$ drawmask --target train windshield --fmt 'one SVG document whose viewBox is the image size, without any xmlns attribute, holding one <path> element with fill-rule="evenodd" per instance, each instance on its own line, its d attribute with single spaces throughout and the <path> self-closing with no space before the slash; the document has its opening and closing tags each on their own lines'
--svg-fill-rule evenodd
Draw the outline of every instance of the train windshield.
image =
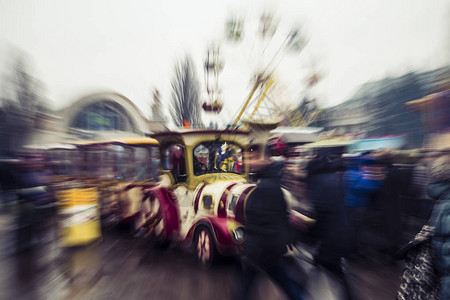
<svg viewBox="0 0 450 300">
<path fill-rule="evenodd" d="M 194 175 L 200 175 L 208 173 L 229 173 L 242 174 L 244 173 L 243 160 L 243 151 L 242 147 L 236 144 L 228 142 L 207 142 L 199 144 L 195 147 L 193 152 L 194 154 L 193 160 L 194 166 Z"/>
</svg>

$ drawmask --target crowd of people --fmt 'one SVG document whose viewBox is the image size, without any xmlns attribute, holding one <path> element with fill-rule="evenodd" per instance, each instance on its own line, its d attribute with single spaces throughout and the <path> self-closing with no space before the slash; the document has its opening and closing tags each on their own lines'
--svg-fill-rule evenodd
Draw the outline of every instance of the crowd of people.
<svg viewBox="0 0 450 300">
<path fill-rule="evenodd" d="M 450 242 L 450 211 L 449 207 L 450 183 L 450 152 L 419 153 L 422 159 L 400 159 L 389 152 L 383 151 L 353 155 L 340 155 L 329 149 L 321 149 L 313 156 L 305 158 L 283 159 L 283 163 L 273 157 L 270 144 L 265 156 L 250 160 L 259 184 L 249 198 L 246 207 L 246 238 L 244 256 L 245 291 L 242 295 L 247 295 L 250 284 L 257 270 L 264 273 L 277 282 L 291 299 L 304 299 L 308 293 L 304 280 L 289 277 L 284 254 L 287 244 L 313 245 L 313 264 L 327 271 L 341 285 L 341 294 L 346 299 L 362 298 L 350 286 L 345 273 L 343 260 L 356 261 L 371 259 L 378 259 L 388 263 L 395 263 L 396 255 L 405 243 L 419 231 L 422 225 L 429 223 L 435 228 L 432 240 L 433 256 L 432 260 L 441 283 L 441 299 L 449 299 L 449 286 L 450 255 L 447 250 Z M 289 221 L 289 209 L 297 210 L 316 220 L 312 226 L 299 226 Z M 289 204 L 281 192 L 282 187 L 294 187 L 297 203 Z M 284 177 L 279 167 L 284 164 Z M 281 154 L 277 145 L 276 155 Z M 411 226 L 411 220 L 415 220 L 415 226 Z"/>
<path fill-rule="evenodd" d="M 409 160 L 400 159 L 388 152 L 376 152 L 353 155 L 340 155 L 329 149 L 321 149 L 311 157 L 279 158 L 286 154 L 283 147 L 270 145 L 262 156 L 256 151 L 250 153 L 249 161 L 257 186 L 248 198 L 245 206 L 246 226 L 245 240 L 241 257 L 243 276 L 239 298 L 248 299 L 253 281 L 259 272 L 265 273 L 284 290 L 290 299 L 306 299 L 309 292 L 306 285 L 307 278 L 298 278 L 302 273 L 291 272 L 292 264 L 286 255 L 295 244 L 313 246 L 313 264 L 329 272 L 342 288 L 342 293 L 346 299 L 355 299 L 355 293 L 347 280 L 343 263 L 344 259 L 349 260 L 382 259 L 392 264 L 399 250 L 425 225 L 431 228 L 432 263 L 439 280 L 439 286 L 435 293 L 443 299 L 450 299 L 450 206 L 450 153 L 445 151 L 437 152 L 421 152 Z M 44 165 L 39 161 L 28 157 L 23 159 L 20 169 L 10 174 L 3 172 L 5 182 L 11 182 L 19 200 L 17 251 L 27 248 L 39 236 L 39 226 L 55 208 L 47 191 Z M 298 201 L 290 204 L 283 191 L 283 187 L 289 189 Z M 306 225 L 304 219 L 295 218 L 297 212 L 313 221 Z M 406 293 L 408 280 L 404 280 L 400 293 Z M 32 213 L 37 209 L 41 209 L 43 213 Z"/>
</svg>

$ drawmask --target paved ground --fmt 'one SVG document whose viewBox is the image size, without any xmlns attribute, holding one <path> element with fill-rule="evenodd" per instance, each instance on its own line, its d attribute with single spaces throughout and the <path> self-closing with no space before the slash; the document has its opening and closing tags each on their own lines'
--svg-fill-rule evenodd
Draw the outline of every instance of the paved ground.
<svg viewBox="0 0 450 300">
<path fill-rule="evenodd" d="M 55 232 L 48 229 L 44 241 L 33 251 L 26 251 L 19 254 L 14 253 L 14 221 L 10 214 L 2 213 L 0 217 L 0 299 L 216 299 L 233 299 L 233 293 L 239 282 L 240 270 L 239 265 L 232 259 L 208 269 L 200 268 L 188 252 L 175 246 L 163 250 L 154 248 L 146 241 L 130 237 L 124 232 L 115 230 L 104 232 L 103 240 L 90 246 L 67 250 L 58 247 Z M 399 267 L 374 261 L 366 260 L 349 265 L 349 277 L 355 290 L 360 295 L 359 299 L 393 299 L 398 285 Z M 254 288 L 254 299 L 284 299 L 283 294 L 266 277 L 260 277 Z M 328 299 L 333 286 L 330 282 L 324 281 L 323 277 L 310 274 L 311 282 L 317 282 L 318 288 L 315 289 L 315 299 Z"/>
</svg>

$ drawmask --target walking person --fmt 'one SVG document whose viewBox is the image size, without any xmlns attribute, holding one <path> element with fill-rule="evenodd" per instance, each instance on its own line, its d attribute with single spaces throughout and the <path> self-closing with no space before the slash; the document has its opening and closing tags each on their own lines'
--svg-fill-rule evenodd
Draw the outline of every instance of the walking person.
<svg viewBox="0 0 450 300">
<path fill-rule="evenodd" d="M 343 178 L 345 211 L 348 222 L 351 253 L 352 257 L 358 257 L 365 256 L 372 245 L 368 236 L 371 229 L 369 225 L 369 210 L 372 205 L 371 201 L 375 193 L 381 186 L 383 182 L 384 176 L 374 171 L 378 168 L 376 158 L 367 156 L 351 158 Z"/>
<path fill-rule="evenodd" d="M 393 157 L 388 153 L 381 158 L 381 162 L 385 165 L 385 178 L 380 188 L 376 193 L 374 199 L 377 204 L 379 209 L 378 218 L 381 224 L 376 232 L 376 236 L 380 243 L 377 248 L 384 259 L 391 263 L 395 263 L 394 254 L 400 249 L 402 237 L 402 217 L 403 213 L 402 196 L 407 194 L 411 180 L 411 169 L 397 165 L 393 163 Z"/>
<path fill-rule="evenodd" d="M 48 181 L 43 162 L 31 156 L 23 156 L 20 168 L 19 178 L 18 178 L 20 189 L 17 190 L 19 200 L 18 209 L 18 216 L 17 220 L 18 224 L 17 239 L 17 251 L 27 250 L 42 239 L 46 226 L 54 212 L 54 207 L 47 185 Z"/>
<path fill-rule="evenodd" d="M 434 227 L 434 233 L 431 242 L 435 267 L 441 280 L 440 293 L 440 299 L 450 299 L 450 218 L 450 154 L 447 154 L 435 160 L 430 166 L 429 173 L 430 182 L 428 189 L 428 193 L 431 198 L 437 200 L 437 202 L 432 212 L 430 220 L 430 225 Z"/>
<path fill-rule="evenodd" d="M 249 299 L 252 284 L 259 273 L 263 273 L 269 276 L 274 282 L 278 284 L 290 299 L 303 299 L 305 293 L 297 278 L 292 278 L 290 271 L 291 265 L 284 255 L 287 251 L 287 246 L 291 241 L 292 237 L 287 204 L 280 183 L 280 175 L 284 164 L 280 161 L 273 162 L 269 157 L 270 151 L 264 155 L 260 155 L 258 150 L 254 149 L 250 153 L 249 162 L 252 170 L 259 180 L 255 189 L 250 195 L 245 204 L 245 217 L 246 237 L 242 259 L 243 277 L 240 299 Z"/>
<path fill-rule="evenodd" d="M 334 279 L 340 282 L 347 299 L 352 299 L 352 294 L 343 269 L 342 262 L 342 258 L 347 256 L 349 252 L 349 230 L 346 216 L 344 208 L 344 192 L 342 182 L 342 176 L 343 164 L 341 159 L 326 153 L 322 153 L 317 155 L 314 159 L 310 161 L 307 168 L 308 172 L 307 184 L 308 196 L 313 208 L 313 217 L 316 221 L 314 226 L 311 230 L 310 235 L 316 242 L 318 246 L 314 258 L 315 265 L 322 267 L 333 275 Z"/>
<path fill-rule="evenodd" d="M 450 252 L 447 250 L 450 249 L 450 154 L 446 154 L 438 158 L 430 164 L 427 173 L 430 182 L 428 186 L 428 193 L 431 198 L 437 200 L 427 225 L 423 226 L 421 231 L 406 245 L 397 253 L 397 257 L 405 259 L 404 269 L 401 278 L 401 283 L 398 290 L 397 299 L 450 299 Z"/>
</svg>

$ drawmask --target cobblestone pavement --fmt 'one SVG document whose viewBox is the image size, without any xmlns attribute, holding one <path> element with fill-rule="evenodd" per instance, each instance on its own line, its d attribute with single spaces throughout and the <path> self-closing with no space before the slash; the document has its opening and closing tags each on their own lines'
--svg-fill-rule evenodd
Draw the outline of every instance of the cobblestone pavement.
<svg viewBox="0 0 450 300">
<path fill-rule="evenodd" d="M 240 271 L 239 264 L 231 259 L 207 269 L 201 268 L 194 260 L 189 252 L 176 246 L 172 246 L 167 249 L 158 249 L 150 245 L 147 241 L 131 237 L 125 232 L 114 230 L 103 232 L 103 240 L 88 246 L 71 249 L 59 249 L 54 230 L 50 228 L 43 239 L 33 251 L 26 251 L 17 254 L 14 250 L 14 224 L 12 216 L 2 213 L 0 219 L 0 299 L 215 299 L 233 299 L 233 294 L 239 282 Z M 349 265 L 349 278 L 360 299 L 393 299 L 398 285 L 399 266 L 373 261 L 364 261 Z M 265 277 L 261 277 L 254 285 L 254 299 L 284 299 L 283 293 Z M 330 291 L 333 285 L 323 280 L 315 298 L 331 297 Z"/>
</svg>

